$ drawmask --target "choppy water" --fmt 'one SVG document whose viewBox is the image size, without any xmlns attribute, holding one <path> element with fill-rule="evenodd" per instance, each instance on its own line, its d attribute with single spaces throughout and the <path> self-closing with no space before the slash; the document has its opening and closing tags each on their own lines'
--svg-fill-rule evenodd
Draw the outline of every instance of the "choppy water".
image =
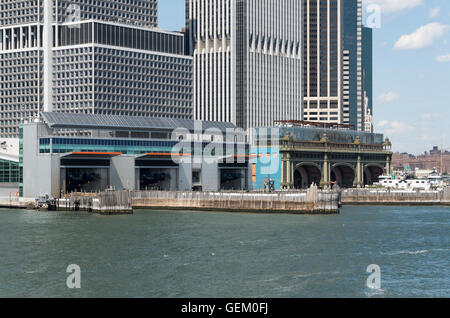
<svg viewBox="0 0 450 318">
<path fill-rule="evenodd" d="M 266 215 L 215 213 L 138 211 L 135 215 L 111 217 L 83 214 L 0 210 L 0 297 L 450 297 L 450 209 L 434 207 L 345 207 L 341 215 L 329 216 Z M 81 267 L 81 290 L 71 290 L 66 287 L 66 267 L 74 263 Z M 381 266 L 382 290 L 373 290 L 366 287 L 367 268 L 371 263 Z"/>
</svg>

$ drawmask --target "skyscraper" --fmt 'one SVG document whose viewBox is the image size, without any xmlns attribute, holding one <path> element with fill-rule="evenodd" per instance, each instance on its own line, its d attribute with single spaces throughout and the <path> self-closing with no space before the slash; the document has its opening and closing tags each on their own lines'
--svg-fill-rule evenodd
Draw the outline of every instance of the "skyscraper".
<svg viewBox="0 0 450 318">
<path fill-rule="evenodd" d="M 330 123 L 350 125 L 354 130 L 364 130 L 364 118 L 362 80 L 362 0 L 305 0 L 303 9 L 305 22 L 304 43 L 304 84 L 305 116 L 306 120 Z"/>
<path fill-rule="evenodd" d="M 373 132 L 373 117 L 374 113 L 373 104 L 373 29 L 366 27 L 362 27 L 362 75 L 364 110 L 365 132 Z"/>
<path fill-rule="evenodd" d="M 316 121 L 339 124 L 343 122 L 343 90 L 342 92 L 343 82 L 342 70 L 343 60 L 342 54 L 343 46 L 343 40 L 342 10 L 343 4 L 341 0 L 305 0 L 303 13 L 305 22 L 304 41 L 304 95 L 305 119 L 309 121 Z"/>
<path fill-rule="evenodd" d="M 343 105 L 344 119 L 343 123 L 351 125 L 355 129 L 359 131 L 364 131 L 364 108 L 362 82 L 362 0 L 343 0 L 343 18 L 344 16 L 343 27 L 343 53 L 344 57 L 343 82 L 344 98 Z"/>
<path fill-rule="evenodd" d="M 302 40 L 302 1 L 296 0 L 186 0 L 186 23 L 188 50 L 194 57 L 194 118 L 201 120 L 209 120 L 231 122 L 244 129 L 263 126 L 272 126 L 275 120 L 302 120 L 302 64 L 301 60 Z"/>
<path fill-rule="evenodd" d="M 90 0 L 58 0 L 54 6 L 53 15 L 53 20 L 58 23 L 71 22 L 75 17 L 81 20 L 96 19 L 94 20 L 115 22 L 152 27 L 157 27 L 157 0 L 98 0 L 94 1 Z M 40 22 L 43 23 L 43 12 L 44 0 L 9 0 L 0 2 L 0 26 L 6 26 L 21 25 Z"/>
<path fill-rule="evenodd" d="M 61 112 L 151 116 L 170 118 L 192 118 L 192 57 L 184 55 L 184 36 L 180 33 L 162 31 L 154 28 L 157 24 L 157 0 L 107 0 L 97 1 L 85 0 L 57 1 L 58 6 L 53 6 L 53 21 L 47 35 L 44 22 L 45 4 L 49 3 L 51 8 L 52 1 L 27 1 L 15 0 L 0 3 L 0 138 L 18 138 L 20 122 L 36 116 L 43 110 Z"/>
</svg>

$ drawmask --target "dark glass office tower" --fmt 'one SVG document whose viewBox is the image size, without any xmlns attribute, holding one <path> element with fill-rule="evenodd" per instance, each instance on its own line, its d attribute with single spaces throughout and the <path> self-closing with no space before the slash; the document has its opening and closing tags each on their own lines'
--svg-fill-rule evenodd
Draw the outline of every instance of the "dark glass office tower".
<svg viewBox="0 0 450 318">
<path fill-rule="evenodd" d="M 364 107 L 365 131 L 369 132 L 373 132 L 373 114 L 374 116 L 373 107 L 373 31 L 371 28 L 363 27 L 362 32 L 362 59 L 363 81 L 363 97 Z"/>
<path fill-rule="evenodd" d="M 305 109 L 304 116 L 305 120 L 339 124 L 343 122 L 342 87 L 342 53 L 343 43 L 342 39 L 343 27 L 342 5 L 344 1 L 340 0 L 305 0 L 303 4 L 303 18 L 305 22 L 304 27 L 304 103 Z"/>
<path fill-rule="evenodd" d="M 364 110 L 362 86 L 362 0 L 304 0 L 304 19 L 305 23 L 304 42 L 304 80 L 305 120 L 329 123 L 346 124 L 356 130 L 364 130 Z"/>
<path fill-rule="evenodd" d="M 343 14 L 344 18 L 343 22 L 344 26 L 343 41 L 344 70 L 343 79 L 344 83 L 343 98 L 344 124 L 349 124 L 357 130 L 363 130 L 363 125 L 364 121 L 363 117 L 362 84 L 362 50 L 361 46 L 362 26 L 362 9 L 360 0 L 345 0 L 343 3 Z"/>
</svg>

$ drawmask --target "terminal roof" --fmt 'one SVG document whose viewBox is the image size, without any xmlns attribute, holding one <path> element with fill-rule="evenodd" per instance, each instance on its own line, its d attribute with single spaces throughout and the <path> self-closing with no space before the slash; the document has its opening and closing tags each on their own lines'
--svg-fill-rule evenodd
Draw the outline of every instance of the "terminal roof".
<svg viewBox="0 0 450 318">
<path fill-rule="evenodd" d="M 109 115 L 89 114 L 57 113 L 53 113 L 46 112 L 41 113 L 43 120 L 50 128 L 69 129 L 102 129 L 125 130 L 146 130 L 150 131 L 159 130 L 173 130 L 177 128 L 184 128 L 192 132 L 196 128 L 194 120 L 164 118 L 148 117 L 126 116 Z M 203 131 L 207 129 L 215 128 L 224 132 L 228 129 L 234 129 L 236 125 L 228 123 L 201 121 L 201 127 Z"/>
</svg>

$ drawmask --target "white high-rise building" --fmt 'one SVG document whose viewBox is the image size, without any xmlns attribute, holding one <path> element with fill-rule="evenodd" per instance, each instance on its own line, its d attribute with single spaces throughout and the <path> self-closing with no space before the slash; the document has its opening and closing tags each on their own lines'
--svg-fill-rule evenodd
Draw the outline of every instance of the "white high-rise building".
<svg viewBox="0 0 450 318">
<path fill-rule="evenodd" d="M 18 138 L 20 123 L 38 116 L 43 111 L 121 115 L 186 119 L 192 119 L 192 57 L 185 54 L 183 33 L 157 30 L 157 0 L 51 0 L 9 0 L 0 2 L 0 138 Z"/>
<path fill-rule="evenodd" d="M 187 48 L 194 57 L 194 117 L 199 120 L 206 120 L 232 122 L 244 129 L 273 125 L 276 120 L 303 120 L 302 73 L 302 0 L 186 0 L 186 18 Z"/>
</svg>

